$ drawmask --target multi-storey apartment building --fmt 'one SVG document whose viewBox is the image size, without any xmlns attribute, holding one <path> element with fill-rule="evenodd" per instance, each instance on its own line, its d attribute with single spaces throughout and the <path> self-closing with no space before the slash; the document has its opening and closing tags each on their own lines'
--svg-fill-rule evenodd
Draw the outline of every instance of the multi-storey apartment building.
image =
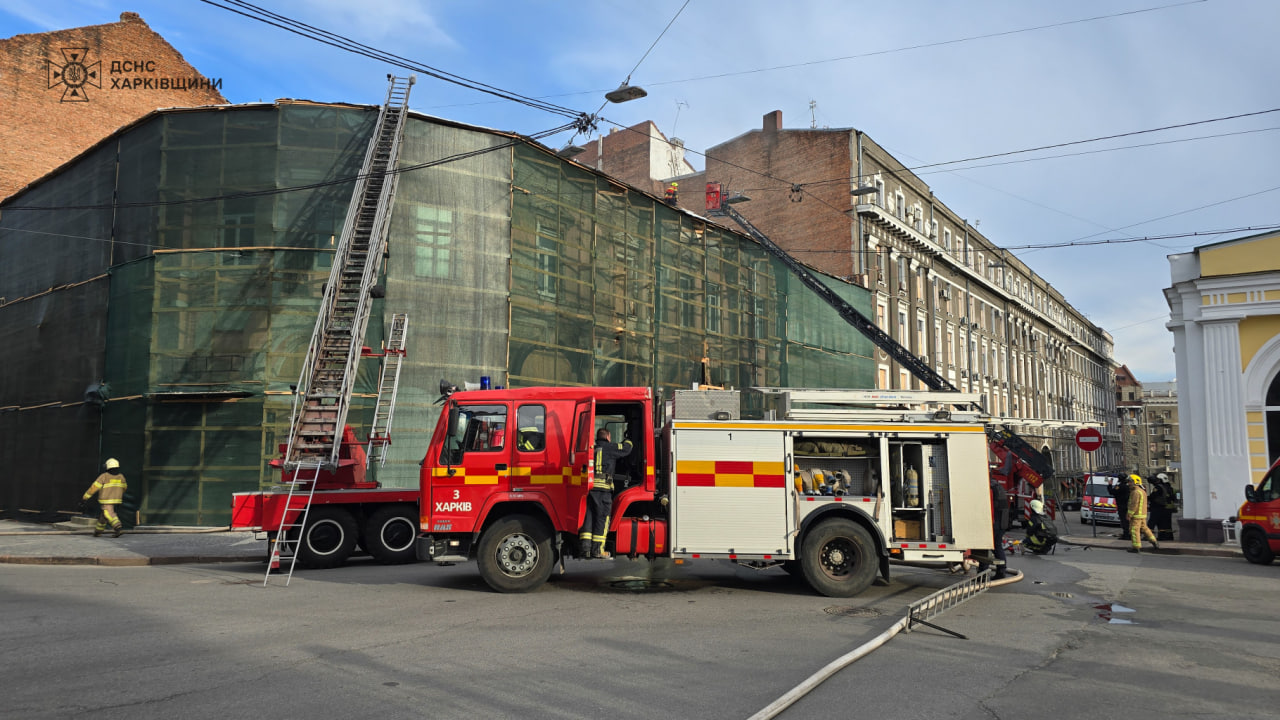
<svg viewBox="0 0 1280 720">
<path fill-rule="evenodd" d="M 1176 382 L 1162 383 L 1148 383 L 1144 385 L 1142 395 L 1146 419 L 1146 427 L 1150 460 L 1148 474 L 1165 473 L 1175 488 L 1181 489 L 1181 450 L 1179 436 L 1178 394 Z"/>
<path fill-rule="evenodd" d="M 735 205 L 744 216 L 802 262 L 829 274 L 849 280 L 871 291 L 876 325 L 926 361 L 961 390 L 985 395 L 988 411 L 1050 454 L 1060 475 L 1069 477 L 1092 471 L 1119 470 L 1124 463 L 1113 387 L 1115 363 L 1111 335 L 1090 321 L 1027 264 L 997 245 L 937 197 L 926 183 L 863 132 L 855 129 L 783 129 L 780 111 L 765 114 L 763 126 L 706 150 L 706 170 L 670 179 L 680 182 L 680 205 L 701 211 L 703 182 L 720 182 L 730 197 L 739 192 L 751 200 Z M 876 352 L 876 383 L 880 388 L 918 388 L 921 384 L 887 354 Z M 1085 424 L 1100 428 L 1105 446 L 1094 453 L 1082 453 L 1071 439 Z M 606 152 L 599 167 L 612 173 Z M 622 175 L 633 184 L 649 179 Z"/>
</svg>

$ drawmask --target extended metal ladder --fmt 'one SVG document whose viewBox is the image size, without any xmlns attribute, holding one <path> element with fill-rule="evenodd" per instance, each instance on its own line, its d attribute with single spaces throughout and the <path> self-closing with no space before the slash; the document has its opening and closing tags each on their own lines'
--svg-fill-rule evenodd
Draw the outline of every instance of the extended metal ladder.
<svg viewBox="0 0 1280 720">
<path fill-rule="evenodd" d="M 408 324 L 408 315 L 403 313 L 393 314 L 383 353 L 378 395 L 375 407 L 373 422 L 368 437 L 367 467 L 372 467 L 375 462 L 379 465 L 384 464 L 390 442 L 390 429 L 396 404 L 399 379 L 405 353 Z"/>
<path fill-rule="evenodd" d="M 395 171 L 408 108 L 407 101 L 414 79 L 389 76 L 389 88 L 351 200 L 322 303 L 295 393 L 289 443 L 283 460 L 286 470 L 316 467 L 330 471 L 336 468 L 372 299 L 370 294 L 377 280 L 384 251 L 388 223 L 395 196 L 398 175 Z"/>
<path fill-rule="evenodd" d="M 302 530 L 308 520 L 310 507 L 322 468 L 321 463 L 314 463 L 308 466 L 298 465 L 289 484 L 289 489 L 281 515 L 281 524 L 276 536 L 271 542 L 268 565 L 262 586 L 267 586 L 273 570 L 280 570 L 282 561 L 287 560 L 289 564 L 285 585 L 288 586 L 294 570 L 303 536 Z M 298 513 L 292 522 L 289 522 L 289 517 L 294 512 Z"/>
</svg>

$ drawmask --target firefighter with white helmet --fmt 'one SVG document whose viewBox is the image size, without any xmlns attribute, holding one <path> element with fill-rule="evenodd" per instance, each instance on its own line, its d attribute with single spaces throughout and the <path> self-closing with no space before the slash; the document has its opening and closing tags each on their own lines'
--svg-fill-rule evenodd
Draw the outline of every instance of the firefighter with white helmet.
<svg viewBox="0 0 1280 720">
<path fill-rule="evenodd" d="M 1058 531 L 1053 523 L 1044 512 L 1044 502 L 1038 498 L 1032 500 L 1029 504 L 1031 512 L 1027 527 L 1026 547 L 1036 554 L 1044 554 L 1052 550 L 1058 540 Z"/>
<path fill-rule="evenodd" d="M 118 516 L 117 509 L 122 502 L 127 486 L 125 476 L 119 471 L 120 463 L 114 458 L 110 458 L 104 463 L 105 472 L 99 475 L 84 494 L 80 503 L 82 510 L 94 494 L 98 494 L 100 513 L 94 531 L 95 537 L 107 530 L 108 526 L 112 529 L 113 537 L 119 537 L 123 531 L 123 525 Z"/>
<path fill-rule="evenodd" d="M 1132 545 L 1129 552 L 1136 553 L 1141 553 L 1141 543 L 1144 538 L 1149 540 L 1155 550 L 1159 549 L 1158 543 L 1152 531 L 1147 527 L 1146 520 L 1148 508 L 1148 496 L 1144 480 L 1138 474 L 1132 474 L 1129 478 L 1131 485 L 1127 509 L 1127 520 L 1129 524 L 1129 535 Z"/>
</svg>

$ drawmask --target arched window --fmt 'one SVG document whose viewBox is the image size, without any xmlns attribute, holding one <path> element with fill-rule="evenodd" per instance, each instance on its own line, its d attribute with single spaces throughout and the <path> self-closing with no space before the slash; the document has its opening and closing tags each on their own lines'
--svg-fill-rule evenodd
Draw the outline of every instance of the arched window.
<svg viewBox="0 0 1280 720">
<path fill-rule="evenodd" d="M 1272 380 L 1267 390 L 1264 403 L 1264 408 L 1267 440 L 1268 444 L 1268 465 L 1273 462 L 1280 454 L 1280 374 L 1278 374 Z"/>
</svg>

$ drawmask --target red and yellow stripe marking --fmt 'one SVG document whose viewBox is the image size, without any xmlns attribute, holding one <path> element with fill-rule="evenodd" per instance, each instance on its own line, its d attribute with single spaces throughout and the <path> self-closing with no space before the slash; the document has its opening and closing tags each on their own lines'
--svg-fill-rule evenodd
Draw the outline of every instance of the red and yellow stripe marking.
<svg viewBox="0 0 1280 720">
<path fill-rule="evenodd" d="M 679 485 L 683 487 L 734 487 L 779 488 L 785 487 L 784 462 L 722 461 L 677 461 L 676 467 Z"/>
<path fill-rule="evenodd" d="M 571 467 L 561 467 L 559 474 L 533 474 L 533 468 L 525 466 L 516 466 L 507 471 L 498 471 L 494 474 L 478 474 L 478 470 L 472 470 L 470 474 L 464 466 L 453 466 L 452 468 L 438 467 L 432 469 L 432 476 L 438 478 L 453 478 L 462 484 L 470 485 L 497 484 L 501 478 L 508 476 L 515 478 L 528 478 L 528 484 L 537 485 L 558 485 L 581 486 L 585 484 L 585 476 Z M 647 478 L 651 480 L 654 475 L 654 468 L 650 465 L 646 470 Z"/>
</svg>

